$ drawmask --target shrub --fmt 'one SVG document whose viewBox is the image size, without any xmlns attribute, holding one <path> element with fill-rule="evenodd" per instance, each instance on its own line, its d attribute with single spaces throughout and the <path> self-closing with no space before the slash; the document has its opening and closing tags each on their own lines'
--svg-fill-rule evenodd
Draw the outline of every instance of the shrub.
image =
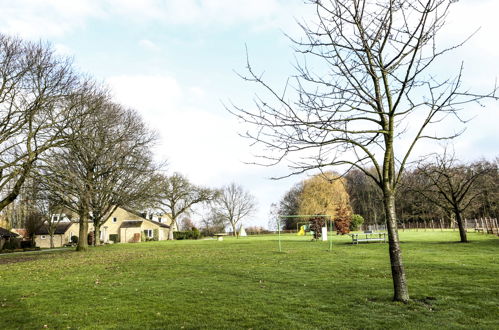
<svg viewBox="0 0 499 330">
<path fill-rule="evenodd" d="M 35 245 L 31 240 L 27 240 L 25 241 L 21 241 L 20 244 L 20 248 L 27 249 L 34 248 L 35 246 Z"/>
<path fill-rule="evenodd" d="M 175 231 L 177 232 L 173 232 L 173 236 L 175 240 L 180 240 L 187 239 L 187 233 L 189 232 L 183 231 Z"/>
<path fill-rule="evenodd" d="M 153 240 L 155 241 L 159 241 L 159 231 L 158 229 L 154 229 L 153 232 Z"/>
<path fill-rule="evenodd" d="M 118 234 L 110 234 L 109 236 L 109 240 L 115 242 L 113 243 L 118 243 Z"/>
<path fill-rule="evenodd" d="M 76 244 L 78 243 L 78 238 L 79 240 L 78 236 L 74 235 L 72 236 L 71 237 L 71 243 Z"/>
<path fill-rule="evenodd" d="M 326 225 L 325 218 L 320 216 L 319 216 L 309 219 L 310 226 L 310 230 L 314 232 L 314 239 L 319 239 L 322 235 L 322 227 L 325 227 Z"/>
<path fill-rule="evenodd" d="M 364 219 L 361 215 L 357 214 L 353 214 L 351 218 L 350 226 L 350 230 L 353 231 L 359 230 L 361 225 L 364 223 Z"/>
<path fill-rule="evenodd" d="M 201 236 L 201 234 L 199 230 L 195 227 L 193 227 L 191 231 L 192 233 L 192 239 L 199 239 Z"/>
<path fill-rule="evenodd" d="M 349 209 L 343 205 L 339 205 L 336 210 L 337 212 L 334 222 L 337 233 L 338 234 L 344 235 L 350 232 L 351 213 Z"/>
<path fill-rule="evenodd" d="M 16 250 L 21 249 L 21 240 L 18 238 L 11 237 L 4 245 L 3 248 L 5 250 Z"/>
<path fill-rule="evenodd" d="M 201 233 L 200 232 L 197 228 L 193 228 L 193 230 L 183 231 L 178 231 L 173 233 L 174 239 L 178 240 L 191 239 L 198 239 L 201 237 Z"/>
</svg>

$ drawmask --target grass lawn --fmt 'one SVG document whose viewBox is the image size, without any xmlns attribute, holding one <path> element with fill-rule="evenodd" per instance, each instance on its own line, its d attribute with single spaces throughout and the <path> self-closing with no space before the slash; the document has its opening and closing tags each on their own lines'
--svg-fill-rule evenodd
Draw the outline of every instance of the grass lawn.
<svg viewBox="0 0 499 330">
<path fill-rule="evenodd" d="M 0 328 L 41 328 L 74 329 L 155 328 L 196 329 L 200 328 L 253 329 L 378 328 L 413 329 L 430 328 L 499 329 L 499 239 L 490 235 L 469 233 L 470 244 L 455 243 L 458 239 L 458 232 L 420 232 L 400 232 L 404 259 L 412 302 L 405 304 L 391 302 L 392 288 L 387 245 L 378 243 L 350 245 L 347 237 L 334 237 L 333 252 L 328 252 L 328 243 L 310 242 L 307 238 L 288 235 L 283 237 L 283 253 L 278 253 L 277 236 L 249 237 L 238 239 L 162 242 L 112 245 L 94 248 L 87 253 L 60 251 L 50 253 L 0 256 Z"/>
</svg>

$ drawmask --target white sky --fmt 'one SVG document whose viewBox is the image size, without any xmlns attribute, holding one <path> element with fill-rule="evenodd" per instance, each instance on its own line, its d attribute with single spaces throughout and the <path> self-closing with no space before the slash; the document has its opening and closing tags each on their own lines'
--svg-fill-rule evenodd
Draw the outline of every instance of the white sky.
<svg viewBox="0 0 499 330">
<path fill-rule="evenodd" d="M 255 196 L 259 203 L 259 212 L 245 224 L 267 226 L 270 203 L 277 202 L 290 187 L 302 178 L 296 177 L 280 181 L 269 181 L 269 177 L 287 174 L 285 166 L 266 168 L 243 164 L 252 160 L 253 151 L 248 145 L 249 141 L 239 138 L 237 134 L 245 129 L 221 106 L 230 100 L 239 105 L 250 105 L 256 91 L 253 86 L 239 79 L 233 70 L 244 73 L 246 43 L 253 64 L 274 85 L 280 87 L 293 71 L 293 52 L 283 32 L 295 35 L 299 32 L 294 20 L 313 14 L 312 8 L 299 0 L 136 0 L 0 0 L 0 31 L 33 40 L 43 39 L 52 43 L 59 53 L 73 56 L 79 69 L 110 85 L 117 101 L 137 109 L 149 125 L 161 134 L 161 142 L 157 149 L 158 159 L 167 159 L 169 172 L 177 171 L 185 174 L 195 183 L 218 188 L 233 181 L 241 184 Z M 499 11 L 499 0 L 462 0 L 453 6 L 447 25 L 440 38 L 441 44 L 449 44 L 480 28 L 479 32 L 464 46 L 440 64 L 439 74 L 452 73 L 464 60 L 465 70 L 465 85 L 482 91 L 493 86 L 499 74 L 499 21 L 496 16 Z M 456 155 L 464 160 L 496 157 L 499 138 L 498 102 L 486 102 L 484 108 L 474 107 L 467 109 L 469 115 L 475 117 L 464 134 L 456 142 Z M 420 145 L 416 153 L 431 151 L 429 145 Z M 441 129 L 459 129 L 447 125 Z"/>
</svg>

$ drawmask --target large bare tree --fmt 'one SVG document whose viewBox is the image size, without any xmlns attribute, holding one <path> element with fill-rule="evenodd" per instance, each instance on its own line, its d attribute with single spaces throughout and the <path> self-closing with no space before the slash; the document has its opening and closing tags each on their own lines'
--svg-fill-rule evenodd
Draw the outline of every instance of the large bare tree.
<svg viewBox="0 0 499 330">
<path fill-rule="evenodd" d="M 13 201 L 19 194 L 24 183 L 41 155 L 52 148 L 62 144 L 68 139 L 67 132 L 68 125 L 74 115 L 73 108 L 74 103 L 69 102 L 68 98 L 78 92 L 81 82 L 79 76 L 73 72 L 71 61 L 66 58 L 56 56 L 51 46 L 41 43 L 26 42 L 20 39 L 0 34 L 0 211 Z"/>
<path fill-rule="evenodd" d="M 254 125 L 255 130 L 248 132 L 246 136 L 267 148 L 263 163 L 269 166 L 289 159 L 292 174 L 333 166 L 341 166 L 358 169 L 374 180 L 382 192 L 389 240 L 389 248 L 395 301 L 408 302 L 409 294 L 398 235 L 395 207 L 395 195 L 402 174 L 418 141 L 425 139 L 450 139 L 459 134 L 440 135 L 429 129 L 435 124 L 453 118 L 460 120 L 459 111 L 467 103 L 493 96 L 493 92 L 486 95 L 473 94 L 462 88 L 462 65 L 452 77 L 439 80 L 432 72 L 432 63 L 459 45 L 443 49 L 437 49 L 435 37 L 444 25 L 452 0 L 384 0 L 380 1 L 360 0 L 316 0 L 308 2 L 315 8 L 315 19 L 300 24 L 306 37 L 302 40 L 293 40 L 299 56 L 303 55 L 303 61 L 297 60 L 297 75 L 290 79 L 282 91 L 273 88 L 248 64 L 248 74 L 244 78 L 261 86 L 268 94 L 258 96 L 255 108 L 233 107 L 229 110 L 246 122 Z"/>
<path fill-rule="evenodd" d="M 213 207 L 213 213 L 217 215 L 217 218 L 221 219 L 232 227 L 233 235 L 237 237 L 238 235 L 237 230 L 237 226 L 241 223 L 243 219 L 248 217 L 256 211 L 256 200 L 252 195 L 241 186 L 234 183 L 228 185 L 223 187 L 218 198 L 215 199 Z"/>
<path fill-rule="evenodd" d="M 161 176 L 156 187 L 158 202 L 157 200 L 158 206 L 163 212 L 169 213 L 172 220 L 170 226 L 168 237 L 169 241 L 173 239 L 173 229 L 177 223 L 179 217 L 187 212 L 196 204 L 208 202 L 212 201 L 218 196 L 219 192 L 215 190 L 198 186 L 190 182 L 186 177 L 179 173 L 175 173 L 170 176 Z"/>
<path fill-rule="evenodd" d="M 85 115 L 81 117 L 75 128 L 75 136 L 66 146 L 51 153 L 44 160 L 43 174 L 45 183 L 58 197 L 60 204 L 78 213 L 80 220 L 80 237 L 77 250 L 87 250 L 88 221 L 92 221 L 94 225 L 96 242 L 99 238 L 101 225 L 117 207 L 133 207 L 149 197 L 148 186 L 154 171 L 150 147 L 155 140 L 155 134 L 149 131 L 137 113 L 110 102 L 105 93 L 98 92 L 88 96 Z"/>
</svg>

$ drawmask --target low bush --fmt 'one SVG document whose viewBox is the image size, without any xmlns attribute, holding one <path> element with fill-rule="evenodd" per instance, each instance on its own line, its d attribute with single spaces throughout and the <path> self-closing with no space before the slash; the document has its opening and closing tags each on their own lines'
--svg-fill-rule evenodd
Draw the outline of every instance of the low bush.
<svg viewBox="0 0 499 330">
<path fill-rule="evenodd" d="M 3 247 L 4 250 L 12 250 L 21 249 L 21 241 L 19 238 L 15 238 L 11 237 L 7 242 L 6 241 Z"/>
<path fill-rule="evenodd" d="M 193 228 L 193 230 L 183 231 L 178 231 L 173 233 L 174 239 L 178 240 L 191 239 L 198 239 L 201 237 L 201 233 L 200 232 L 197 228 Z"/>
<path fill-rule="evenodd" d="M 350 225 L 350 229 L 351 231 L 355 231 L 359 230 L 361 226 L 364 222 L 364 218 L 361 215 L 357 214 L 353 214 L 351 218 Z"/>
<path fill-rule="evenodd" d="M 115 242 L 113 243 L 118 243 L 118 234 L 110 234 L 109 236 L 109 240 Z"/>
<path fill-rule="evenodd" d="M 24 249 L 28 249 L 36 247 L 35 246 L 34 242 L 30 240 L 25 240 L 27 241 L 21 241 L 20 244 L 20 248 Z"/>
</svg>

